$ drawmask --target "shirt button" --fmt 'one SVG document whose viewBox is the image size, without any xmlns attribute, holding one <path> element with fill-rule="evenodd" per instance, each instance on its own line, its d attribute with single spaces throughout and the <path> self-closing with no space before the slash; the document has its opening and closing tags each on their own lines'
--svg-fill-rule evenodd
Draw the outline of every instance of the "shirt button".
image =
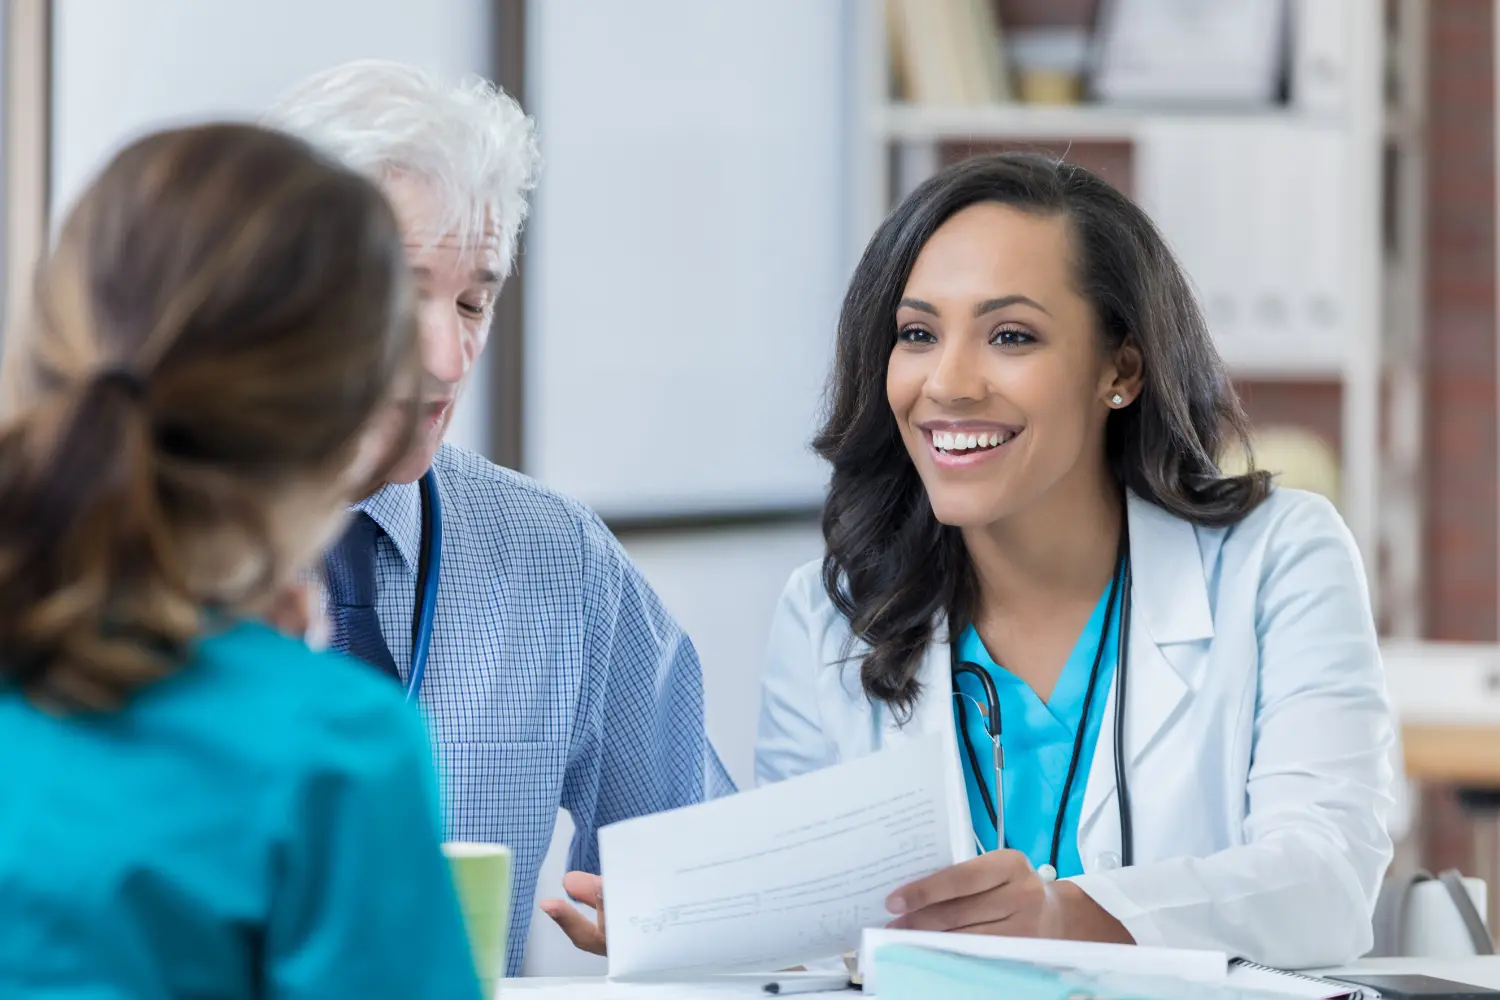
<svg viewBox="0 0 1500 1000">
<path fill-rule="evenodd" d="M 1117 853 L 1110 851 L 1105 851 L 1096 855 L 1094 859 L 1094 868 L 1097 870 L 1108 871 L 1117 869 L 1121 867 L 1121 858 Z"/>
</svg>

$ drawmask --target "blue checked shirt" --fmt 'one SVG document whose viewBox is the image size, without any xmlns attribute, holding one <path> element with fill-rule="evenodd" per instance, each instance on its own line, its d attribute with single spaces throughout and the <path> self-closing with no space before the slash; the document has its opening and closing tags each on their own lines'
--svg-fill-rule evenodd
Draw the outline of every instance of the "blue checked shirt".
<svg viewBox="0 0 1500 1000">
<path fill-rule="evenodd" d="M 735 790 L 705 734 L 701 671 L 695 649 L 602 522 L 587 507 L 457 447 L 445 444 L 435 460 L 443 517 L 441 574 L 432 641 L 420 701 L 440 762 L 448 839 L 508 844 L 514 856 L 513 902 L 508 955 L 509 975 L 518 975 L 532 912 L 539 866 L 550 844 L 559 807 L 569 810 L 575 825 L 569 867 L 599 873 L 598 829 L 612 822 L 690 804 Z M 409 675 L 411 634 L 421 536 L 420 487 L 390 484 L 359 505 L 385 530 L 377 548 L 377 605 L 382 631 L 404 679 Z"/>
</svg>

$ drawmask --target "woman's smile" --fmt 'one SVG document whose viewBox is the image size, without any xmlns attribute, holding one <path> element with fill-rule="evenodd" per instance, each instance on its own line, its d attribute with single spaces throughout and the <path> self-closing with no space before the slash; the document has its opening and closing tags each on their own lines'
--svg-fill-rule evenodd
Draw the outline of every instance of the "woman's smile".
<svg viewBox="0 0 1500 1000">
<path fill-rule="evenodd" d="M 919 431 L 926 443 L 928 452 L 934 465 L 940 470 L 967 470 L 999 460 L 1012 450 L 1011 445 L 1024 430 L 1021 426 L 969 421 L 952 422 L 944 421 L 926 421 L 919 425 Z"/>
</svg>

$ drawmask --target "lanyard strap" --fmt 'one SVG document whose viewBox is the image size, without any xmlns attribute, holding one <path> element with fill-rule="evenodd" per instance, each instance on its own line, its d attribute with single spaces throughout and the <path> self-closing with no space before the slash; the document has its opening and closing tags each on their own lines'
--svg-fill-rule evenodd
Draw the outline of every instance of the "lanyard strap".
<svg viewBox="0 0 1500 1000">
<path fill-rule="evenodd" d="M 1076 731 L 1066 779 L 1064 784 L 1054 825 L 1049 861 L 1055 875 L 1059 858 L 1062 829 L 1077 771 L 1101 665 L 1114 615 L 1116 602 L 1122 578 L 1128 570 L 1129 558 L 1126 537 L 1122 530 L 1121 554 L 1112 580 L 1100 636 L 1096 649 L 1079 721 Z"/>
</svg>

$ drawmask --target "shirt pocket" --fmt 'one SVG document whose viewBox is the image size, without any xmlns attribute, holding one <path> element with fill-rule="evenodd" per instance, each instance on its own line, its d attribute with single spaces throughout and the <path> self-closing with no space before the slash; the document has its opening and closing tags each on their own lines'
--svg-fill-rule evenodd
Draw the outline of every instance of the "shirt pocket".
<svg viewBox="0 0 1500 1000">
<path fill-rule="evenodd" d="M 568 745 L 561 741 L 488 741 L 484 742 L 438 742 L 436 748 L 443 793 L 446 837 L 451 840 L 501 843 L 510 846 L 519 865 L 524 858 L 540 858 L 549 845 L 567 765 Z"/>
</svg>

